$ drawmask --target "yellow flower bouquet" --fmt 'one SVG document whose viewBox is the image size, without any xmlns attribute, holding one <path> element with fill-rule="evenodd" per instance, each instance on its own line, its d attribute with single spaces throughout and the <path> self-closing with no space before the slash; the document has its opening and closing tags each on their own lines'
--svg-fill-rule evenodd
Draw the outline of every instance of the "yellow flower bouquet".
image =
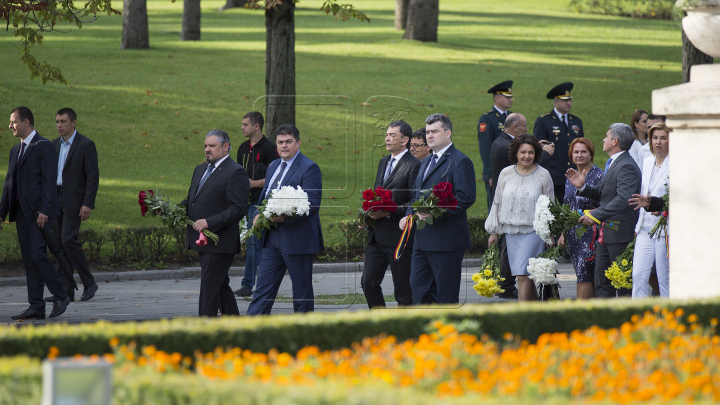
<svg viewBox="0 0 720 405">
<path fill-rule="evenodd" d="M 472 276 L 472 280 L 476 283 L 473 287 L 478 294 L 487 297 L 492 297 L 496 294 L 506 291 L 500 287 L 498 282 L 506 280 L 500 276 L 500 269 L 499 248 L 497 242 L 490 247 L 486 251 L 482 258 L 482 266 L 479 272 Z"/>
<path fill-rule="evenodd" d="M 615 260 L 610 267 L 605 272 L 606 277 L 611 281 L 614 288 L 632 288 L 632 278 L 633 258 L 635 243 L 634 239 L 627 247 Z"/>
</svg>

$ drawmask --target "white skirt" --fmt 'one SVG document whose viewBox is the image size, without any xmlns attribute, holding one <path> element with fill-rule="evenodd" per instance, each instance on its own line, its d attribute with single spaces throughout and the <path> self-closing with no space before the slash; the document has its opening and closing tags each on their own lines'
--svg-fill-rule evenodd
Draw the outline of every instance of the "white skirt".
<svg viewBox="0 0 720 405">
<path fill-rule="evenodd" d="M 529 259 L 536 257 L 545 251 L 545 242 L 534 232 L 526 234 L 505 234 L 505 238 L 507 246 L 507 253 L 512 275 L 514 276 L 523 275 L 529 275 L 527 270 Z"/>
</svg>

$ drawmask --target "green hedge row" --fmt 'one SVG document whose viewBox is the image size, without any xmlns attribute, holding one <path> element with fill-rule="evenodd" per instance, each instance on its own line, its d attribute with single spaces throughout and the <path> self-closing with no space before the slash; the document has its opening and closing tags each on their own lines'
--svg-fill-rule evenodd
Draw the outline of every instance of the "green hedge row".
<svg viewBox="0 0 720 405">
<path fill-rule="evenodd" d="M 395 336 L 401 340 L 418 337 L 432 321 L 440 319 L 453 323 L 480 326 L 471 332 L 488 334 L 492 338 L 500 340 L 505 332 L 510 332 L 530 341 L 547 332 L 568 332 L 585 329 L 594 325 L 605 328 L 617 327 L 635 315 L 651 310 L 655 305 L 670 309 L 683 308 L 686 314 L 695 313 L 704 324 L 720 313 L 720 298 L 688 301 L 670 300 L 594 300 L 569 302 L 467 305 L 458 308 L 436 307 L 415 307 L 406 309 L 326 314 L 288 315 L 265 317 L 223 317 L 219 319 L 189 318 L 143 322 L 116 323 L 100 322 L 93 324 L 70 325 L 64 324 L 9 326 L 0 327 L 0 355 L 27 354 L 34 357 L 45 357 L 51 346 L 59 347 L 61 356 L 80 354 L 100 354 L 110 352 L 109 341 L 114 336 L 122 342 L 136 341 L 140 345 L 155 345 L 158 349 L 190 355 L 197 349 L 208 353 L 218 346 L 228 346 L 265 352 L 272 348 L 292 353 L 308 345 L 315 345 L 323 349 L 347 347 L 353 342 L 384 333 Z"/>
<path fill-rule="evenodd" d="M 676 0 L 571 0 L 570 7 L 574 11 L 582 13 L 611 15 L 632 17 L 637 18 L 652 18 L 668 20 L 676 20 L 682 18 L 683 15 L 681 10 L 675 6 Z"/>
</svg>

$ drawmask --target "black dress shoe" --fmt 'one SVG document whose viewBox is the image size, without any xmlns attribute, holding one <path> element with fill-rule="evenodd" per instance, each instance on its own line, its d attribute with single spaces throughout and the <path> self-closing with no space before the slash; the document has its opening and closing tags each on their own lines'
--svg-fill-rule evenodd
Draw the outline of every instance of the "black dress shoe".
<svg viewBox="0 0 720 405">
<path fill-rule="evenodd" d="M 513 291 L 500 293 L 496 295 L 498 298 L 507 299 L 513 299 L 517 300 L 518 299 L 517 290 L 515 290 Z"/>
<path fill-rule="evenodd" d="M 95 283 L 85 289 L 81 297 L 81 301 L 86 301 L 92 299 L 97 291 L 99 287 L 98 287 L 97 283 Z"/>
<path fill-rule="evenodd" d="M 53 295 L 50 296 L 44 298 L 45 303 L 46 302 L 55 302 L 57 298 Z M 73 302 L 75 301 L 74 294 L 68 294 L 71 302 Z"/>
<path fill-rule="evenodd" d="M 70 302 L 69 296 L 66 300 L 62 301 L 58 300 L 54 301 L 52 313 L 49 316 L 49 318 L 54 318 L 59 316 L 65 312 Z"/>
<path fill-rule="evenodd" d="M 14 320 L 37 319 L 45 319 L 45 312 L 43 311 L 39 311 L 29 308 L 25 310 L 25 311 L 18 315 L 10 317 Z"/>
<path fill-rule="evenodd" d="M 234 292 L 235 295 L 239 297 L 251 297 L 253 294 L 253 292 L 249 289 L 244 286 L 241 287 L 241 288 L 235 291 Z"/>
</svg>

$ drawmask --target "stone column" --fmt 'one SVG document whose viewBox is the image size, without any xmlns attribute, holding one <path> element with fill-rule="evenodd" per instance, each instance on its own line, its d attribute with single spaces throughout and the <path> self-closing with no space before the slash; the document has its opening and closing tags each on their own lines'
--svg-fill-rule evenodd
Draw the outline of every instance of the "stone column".
<svg viewBox="0 0 720 405">
<path fill-rule="evenodd" d="M 671 159 L 669 179 L 671 213 L 669 217 L 670 234 L 670 297 L 680 299 L 714 297 L 720 296 L 720 192 L 720 171 L 717 167 L 720 157 L 712 151 L 720 147 L 720 65 L 696 65 L 691 68 L 690 82 L 652 91 L 652 113 L 667 115 L 667 124 L 675 129 L 670 136 L 670 153 Z M 691 7 L 685 7 L 689 15 L 683 19 L 683 28 L 693 45 L 712 57 L 720 57 L 720 0 L 694 0 Z"/>
</svg>

